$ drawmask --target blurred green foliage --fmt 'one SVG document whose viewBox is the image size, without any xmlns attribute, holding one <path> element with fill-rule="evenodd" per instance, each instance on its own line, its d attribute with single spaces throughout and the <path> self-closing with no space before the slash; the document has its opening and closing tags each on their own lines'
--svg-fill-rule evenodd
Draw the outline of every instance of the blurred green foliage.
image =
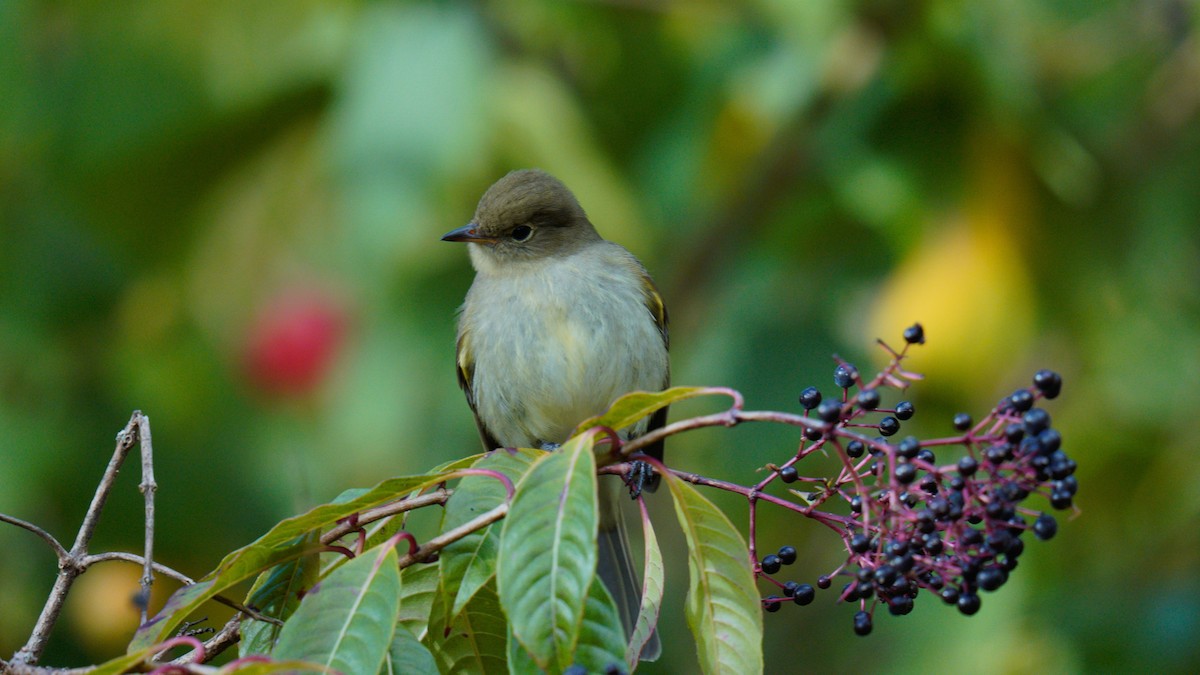
<svg viewBox="0 0 1200 675">
<path fill-rule="evenodd" d="M 868 640 L 851 635 L 851 610 L 824 592 L 813 605 L 767 616 L 766 662 L 777 670 L 926 672 L 932 663 L 972 672 L 1194 672 L 1200 668 L 1200 463 L 1197 452 L 1200 368 L 1200 4 L 1190 0 L 985 2 L 628 0 L 403 3 L 306 0 L 287 3 L 4 0 L 0 13 L 0 508 L 70 540 L 129 411 L 141 408 L 153 421 L 159 496 L 159 559 L 193 576 L 305 505 L 478 450 L 472 422 L 452 376 L 454 310 L 472 278 L 463 250 L 437 238 L 468 219 L 482 190 L 510 168 L 541 166 L 571 185 L 603 234 L 636 252 L 656 277 L 671 307 L 675 382 L 737 387 L 754 408 L 796 409 L 794 396 L 809 383 L 829 390 L 833 351 L 870 368 L 876 335 L 895 340 L 910 321 L 923 320 L 931 342 L 910 364 L 930 377 L 914 391 L 916 432 L 946 435 L 954 411 L 981 412 L 1042 366 L 1063 371 L 1066 392 L 1048 407 L 1080 467 L 1079 516 L 1052 543 L 1033 546 L 1012 582 L 968 619 L 926 597 L 906 619 L 881 616 Z M 90 664 L 120 651 L 137 571 L 109 575 L 73 597 L 45 662 L 56 665 Z M 29 533 L 0 526 L 0 655 L 23 644 L 56 571 L 51 553 Z M 680 437 L 667 456 L 675 465 L 745 483 L 795 447 L 791 431 L 751 426 Z M 325 332 L 297 349 L 308 379 L 260 368 L 249 345 L 280 304 L 299 297 L 301 327 L 315 312 Z M 807 582 L 836 565 L 838 543 L 814 523 L 768 518 L 760 546 L 797 545 L 796 578 Z M 136 551 L 142 540 L 135 468 L 127 467 L 95 545 Z M 665 659 L 646 672 L 693 672 L 695 650 L 680 621 L 664 622 Z M 668 557 L 668 616 L 681 616 L 685 560 Z M 745 506 L 728 500 L 737 523 Z"/>
</svg>

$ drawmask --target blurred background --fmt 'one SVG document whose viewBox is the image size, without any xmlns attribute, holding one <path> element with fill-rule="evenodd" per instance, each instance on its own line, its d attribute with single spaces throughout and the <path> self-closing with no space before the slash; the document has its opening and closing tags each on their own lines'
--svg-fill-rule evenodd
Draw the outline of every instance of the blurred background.
<svg viewBox="0 0 1200 675">
<path fill-rule="evenodd" d="M 573 189 L 601 232 L 645 260 L 671 306 L 674 382 L 737 387 L 751 408 L 797 410 L 796 394 L 810 383 L 832 392 L 833 352 L 869 371 L 882 362 L 875 337 L 899 343 L 903 327 L 921 320 L 930 341 L 908 363 L 929 378 L 908 394 L 919 412 L 905 432 L 949 436 L 954 412 L 983 413 L 1042 367 L 1064 373 L 1064 395 L 1047 406 L 1079 465 L 1079 514 L 1049 543 L 1030 546 L 1011 582 L 969 619 L 927 595 L 902 619 L 879 612 L 870 638 L 852 635 L 852 609 L 824 592 L 813 605 L 766 616 L 769 672 L 954 669 L 965 672 L 1194 672 L 1200 669 L 1200 414 L 1200 76 L 1199 3 L 1181 0 L 972 2 L 631 0 L 402 3 L 308 0 L 285 3 L 3 0 L 0 16 L 0 511 L 36 522 L 69 543 L 130 411 L 142 409 L 152 420 L 158 486 L 158 559 L 194 577 L 286 516 L 340 493 L 478 451 L 472 420 L 453 379 L 454 313 L 473 277 L 464 248 L 438 239 L 468 220 L 483 189 L 510 169 L 534 166 L 553 172 Z M 44 664 L 84 666 L 120 652 L 131 631 L 137 569 L 110 562 L 85 574 L 71 597 Z M 745 484 L 793 452 L 798 436 L 788 428 L 747 427 L 680 436 L 667 454 L 671 464 Z M 56 572 L 52 553 L 30 533 L 0 525 L 0 655 L 10 656 L 26 639 Z M 695 672 L 694 646 L 681 619 L 687 574 L 668 500 L 658 499 L 659 531 L 669 544 L 664 660 L 644 672 Z M 759 546 L 797 545 L 802 557 L 787 573 L 809 583 L 838 563 L 837 539 L 813 522 L 770 514 Z M 140 550 L 142 533 L 137 463 L 129 464 L 104 515 L 92 550 Z M 745 505 L 715 496 L 741 526 Z M 672 411 L 675 418 L 720 404 L 704 402 Z"/>
</svg>

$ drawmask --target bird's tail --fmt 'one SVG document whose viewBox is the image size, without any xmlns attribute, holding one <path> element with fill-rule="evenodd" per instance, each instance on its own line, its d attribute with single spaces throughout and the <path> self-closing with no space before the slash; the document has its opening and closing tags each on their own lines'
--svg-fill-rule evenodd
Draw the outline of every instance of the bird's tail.
<svg viewBox="0 0 1200 675">
<path fill-rule="evenodd" d="M 619 499 L 621 483 L 611 481 L 601 481 L 599 493 L 600 511 L 598 538 L 598 560 L 597 573 L 615 601 L 627 638 L 631 635 L 635 622 L 640 610 L 642 585 L 638 580 L 626 533 L 626 525 Z M 643 647 L 640 658 L 644 661 L 654 661 L 661 655 L 661 644 L 656 630 Z"/>
</svg>

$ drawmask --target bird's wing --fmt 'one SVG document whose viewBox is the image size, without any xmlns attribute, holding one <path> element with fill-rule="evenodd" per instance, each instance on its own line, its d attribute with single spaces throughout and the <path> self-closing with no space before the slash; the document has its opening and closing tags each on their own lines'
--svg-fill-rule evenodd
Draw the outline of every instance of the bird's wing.
<svg viewBox="0 0 1200 675">
<path fill-rule="evenodd" d="M 464 393 L 468 404 L 473 414 L 482 444 L 486 450 L 491 451 L 501 446 L 487 428 L 479 416 L 472 386 L 475 367 L 474 356 L 471 350 L 468 331 L 462 331 L 458 337 L 456 344 L 456 367 L 458 384 Z"/>
<path fill-rule="evenodd" d="M 651 277 L 643 269 L 641 279 L 645 305 L 656 324 L 662 336 L 664 346 L 669 350 L 670 342 L 669 337 L 668 312 L 664 301 Z M 647 431 L 658 429 L 666 424 L 668 407 L 663 407 L 651 415 Z M 664 444 L 662 440 L 644 449 L 646 454 L 662 461 L 664 454 Z M 662 389 L 670 387 L 670 374 L 669 363 L 662 382 Z"/>
</svg>

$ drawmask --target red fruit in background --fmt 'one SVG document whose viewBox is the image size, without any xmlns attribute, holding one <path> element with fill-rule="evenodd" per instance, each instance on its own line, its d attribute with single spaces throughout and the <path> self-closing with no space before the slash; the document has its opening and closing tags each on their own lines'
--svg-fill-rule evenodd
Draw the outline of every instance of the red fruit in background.
<svg viewBox="0 0 1200 675">
<path fill-rule="evenodd" d="M 260 309 L 250 328 L 244 354 L 244 372 L 253 385 L 267 393 L 278 395 L 302 395 L 311 392 L 323 382 L 344 341 L 348 320 L 347 313 L 341 302 L 329 295 L 318 291 L 305 290 L 288 292 L 276 297 Z"/>
</svg>

